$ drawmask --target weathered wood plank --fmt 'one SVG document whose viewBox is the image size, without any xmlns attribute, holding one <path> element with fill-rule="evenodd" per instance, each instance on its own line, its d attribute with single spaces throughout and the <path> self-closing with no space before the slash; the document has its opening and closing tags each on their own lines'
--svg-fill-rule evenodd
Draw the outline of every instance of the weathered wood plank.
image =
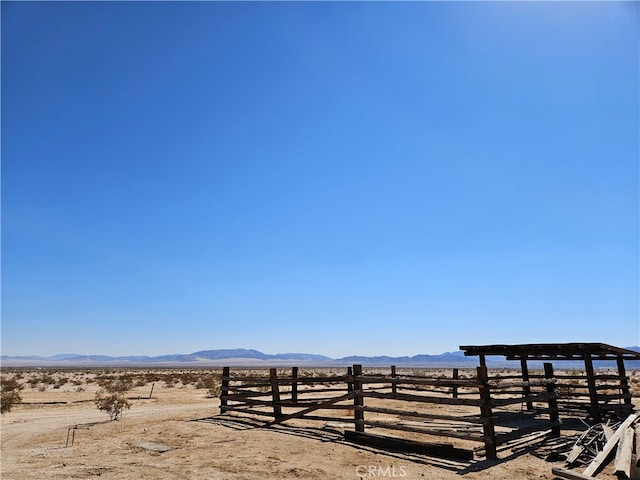
<svg viewBox="0 0 640 480">
<path fill-rule="evenodd" d="M 600 422 L 601 420 L 601 416 L 597 396 L 596 383 L 595 376 L 591 354 L 586 352 L 583 355 L 585 365 L 585 369 L 587 374 L 587 381 L 589 388 L 589 395 L 591 407 L 590 410 L 591 415 L 595 421 Z"/>
<path fill-rule="evenodd" d="M 362 365 L 356 363 L 353 367 L 353 390 L 349 393 L 353 396 L 355 430 L 358 432 L 364 432 L 364 410 L 356 408 L 364 406 L 363 385 L 359 378 L 362 376 Z"/>
<path fill-rule="evenodd" d="M 226 412 L 227 400 L 229 384 L 228 378 L 230 369 L 230 367 L 223 367 L 223 372 L 221 384 L 220 403 L 220 413 L 223 414 Z M 227 378 L 225 381 L 225 377 Z"/>
<path fill-rule="evenodd" d="M 550 421 L 554 426 L 552 429 L 553 436 L 557 438 L 561 436 L 557 400 L 557 396 L 554 385 L 550 383 L 546 387 L 546 391 L 550 396 L 548 402 Z M 544 367 L 545 377 L 549 380 L 554 380 L 555 383 L 553 366 L 551 363 L 545 362 Z"/>
<path fill-rule="evenodd" d="M 574 445 L 571 450 L 567 456 L 565 463 L 570 466 L 571 465 L 578 459 L 585 449 L 585 445 Z"/>
<path fill-rule="evenodd" d="M 354 421 L 352 417 L 342 417 L 314 415 L 305 415 L 299 419 L 304 420 L 317 421 L 330 422 L 349 423 L 353 425 Z M 331 408 L 330 407 L 325 408 Z"/>
<path fill-rule="evenodd" d="M 329 405 L 342 401 L 346 400 L 352 397 L 354 392 L 351 392 L 344 395 L 340 396 L 328 401 L 315 405 L 294 413 L 286 415 L 282 415 L 270 422 L 264 425 L 267 427 L 279 423 L 281 423 L 287 420 L 295 418 L 300 418 L 306 414 L 316 410 L 321 409 Z"/>
<path fill-rule="evenodd" d="M 295 367 L 292 367 L 292 372 L 291 397 L 291 401 L 293 402 L 297 402 L 298 396 L 298 367 L 293 366 Z"/>
<path fill-rule="evenodd" d="M 619 440 L 614 463 L 614 473 L 619 476 L 624 475 L 624 478 L 630 478 L 631 472 L 631 459 L 633 447 L 633 442 L 635 433 L 633 427 L 626 427 L 623 432 L 620 441 Z"/>
<path fill-rule="evenodd" d="M 259 391 L 241 388 L 231 386 L 226 389 L 230 392 L 234 392 L 233 395 L 239 397 L 263 396 L 272 396 L 271 391 Z M 229 397 L 232 395 L 226 395 Z"/>
<path fill-rule="evenodd" d="M 485 449 L 485 454 L 487 459 L 493 460 L 497 459 L 497 442 L 495 429 L 492 421 L 493 417 L 492 411 L 493 401 L 488 383 L 488 373 L 485 362 L 481 361 L 481 366 L 477 368 L 477 379 L 481 385 L 479 389 L 481 417 L 485 420 L 483 424 L 483 428 Z M 481 360 L 484 360 L 482 355 Z"/>
<path fill-rule="evenodd" d="M 278 381 L 276 368 L 270 368 L 270 381 L 272 389 L 272 396 L 274 417 L 276 419 L 282 416 L 282 410 L 280 404 L 280 397 Z"/>
<path fill-rule="evenodd" d="M 610 427 L 607 425 L 603 425 L 603 430 L 605 437 L 607 441 L 613 436 L 614 432 L 614 430 Z"/>
<path fill-rule="evenodd" d="M 560 422 L 553 422 L 547 423 L 545 422 L 544 424 L 532 425 L 521 427 L 517 429 L 510 432 L 496 434 L 497 444 L 503 444 L 510 441 L 523 437 L 525 435 L 535 432 L 540 432 L 549 430 L 550 426 L 553 429 L 560 426 Z"/>
<path fill-rule="evenodd" d="M 395 415 L 406 417 L 410 417 L 419 418 L 450 421 L 462 422 L 476 424 L 482 424 L 483 420 L 478 416 L 457 416 L 447 415 L 431 414 L 416 412 L 412 412 L 404 410 L 384 408 L 378 407 L 364 406 L 362 407 L 356 407 L 362 409 L 366 412 L 379 413 Z"/>
<path fill-rule="evenodd" d="M 480 431 L 475 435 L 453 431 L 449 429 L 441 429 L 443 430 L 425 428 L 403 424 L 365 420 L 364 424 L 371 427 L 375 427 L 385 429 L 419 433 L 434 436 L 455 438 L 472 441 L 484 442 L 487 438 Z"/>
<path fill-rule="evenodd" d="M 226 411 L 231 411 L 255 415 L 272 417 L 274 413 L 270 412 L 260 411 L 255 409 L 247 408 L 241 407 L 243 406 L 237 406 L 231 405 L 226 407 Z"/>
<path fill-rule="evenodd" d="M 386 383 L 390 384 L 394 383 L 399 384 L 424 385 L 448 387 L 456 386 L 461 387 L 477 388 L 478 384 L 476 380 L 472 379 L 447 379 L 425 378 L 415 378 L 380 376 L 365 375 L 361 377 L 363 384 L 367 384 Z"/>
<path fill-rule="evenodd" d="M 588 475 L 558 467 L 552 467 L 552 473 L 557 476 L 571 480 L 594 480 L 595 477 Z"/>
<path fill-rule="evenodd" d="M 550 399 L 557 398 L 557 394 L 554 392 L 551 393 L 546 392 L 542 393 L 536 394 L 526 398 L 520 397 L 516 398 L 496 399 L 495 398 L 491 399 L 491 406 L 503 406 L 521 403 L 525 401 L 540 402 L 548 402 Z"/>
<path fill-rule="evenodd" d="M 418 395 L 399 393 L 396 394 L 370 391 L 365 391 L 362 396 L 385 399 L 393 399 L 411 402 L 417 402 L 438 404 L 459 405 L 478 406 L 481 402 L 477 399 L 472 399 L 458 398 L 456 399 L 444 397 L 436 397 L 424 395 Z"/>
<path fill-rule="evenodd" d="M 603 449 L 588 466 L 583 473 L 588 476 L 594 474 L 602 467 L 604 463 L 613 451 L 624 432 L 626 428 L 632 425 L 637 421 L 639 414 L 632 414 L 619 426 L 612 437 L 608 440 Z"/>
</svg>

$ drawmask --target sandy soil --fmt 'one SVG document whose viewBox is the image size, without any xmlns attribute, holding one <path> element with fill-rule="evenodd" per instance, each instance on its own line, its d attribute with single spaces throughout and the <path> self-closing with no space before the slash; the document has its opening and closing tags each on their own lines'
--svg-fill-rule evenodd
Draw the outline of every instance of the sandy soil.
<svg viewBox="0 0 640 480">
<path fill-rule="evenodd" d="M 265 429 L 252 422 L 228 415 L 218 416 L 218 399 L 207 397 L 207 390 L 190 385 L 169 387 L 156 383 L 152 399 L 148 399 L 150 385 L 136 387 L 126 394 L 133 405 L 119 421 L 110 421 L 106 414 L 97 410 L 93 402 L 97 385 L 82 385 L 83 391 L 77 393 L 78 386 L 68 385 L 55 389 L 50 386 L 45 389 L 27 388 L 22 392 L 23 403 L 1 417 L 1 480 L 57 479 L 85 479 L 99 477 L 106 479 L 268 479 L 357 479 L 361 478 L 450 479 L 464 478 L 473 479 L 552 479 L 551 468 L 564 464 L 548 462 L 526 453 L 497 461 L 454 462 L 425 456 L 386 452 L 345 442 L 338 427 L 321 428 L 318 422 L 302 427 L 296 425 Z M 597 478 L 610 479 L 616 478 L 606 470 Z M 74 445 L 65 446 L 67 438 L 71 432 L 74 436 Z M 153 451 L 155 446 L 170 448 L 164 452 Z M 77 425 L 75 432 L 68 429 Z"/>
</svg>

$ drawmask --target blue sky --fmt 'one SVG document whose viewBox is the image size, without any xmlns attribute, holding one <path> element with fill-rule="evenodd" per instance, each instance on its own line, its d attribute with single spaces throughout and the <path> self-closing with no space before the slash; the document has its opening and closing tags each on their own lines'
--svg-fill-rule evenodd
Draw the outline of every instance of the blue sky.
<svg viewBox="0 0 640 480">
<path fill-rule="evenodd" d="M 639 345 L 639 4 L 635 2 L 496 2 L 352 3 L 2 2 L 2 351 L 5 355 L 62 353 L 159 354 L 221 348 L 254 348 L 270 353 L 301 351 L 336 356 L 355 354 L 410 355 L 454 350 L 462 344 L 594 341 L 622 346 Z"/>
</svg>

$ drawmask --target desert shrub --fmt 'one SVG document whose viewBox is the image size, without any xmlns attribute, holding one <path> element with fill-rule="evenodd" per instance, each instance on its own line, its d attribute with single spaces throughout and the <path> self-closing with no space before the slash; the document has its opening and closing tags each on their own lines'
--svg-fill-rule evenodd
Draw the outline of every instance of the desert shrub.
<svg viewBox="0 0 640 480">
<path fill-rule="evenodd" d="M 109 376 L 104 375 L 100 375 L 95 378 L 95 381 L 100 387 L 104 388 L 111 385 L 113 383 L 113 379 Z"/>
<path fill-rule="evenodd" d="M 208 389 L 207 396 L 208 397 L 212 398 L 213 397 L 219 397 L 221 393 L 221 386 L 220 384 L 216 384 Z"/>
<path fill-rule="evenodd" d="M 195 385 L 196 389 L 211 389 L 216 387 L 220 382 L 220 375 L 211 374 L 209 375 L 204 375 L 199 378 Z"/>
<path fill-rule="evenodd" d="M 124 393 L 119 393 L 109 392 L 103 389 L 101 389 L 96 392 L 95 400 L 94 401 L 98 409 L 107 413 L 112 421 L 119 419 L 124 409 L 130 409 L 130 402 L 125 398 Z"/>
<path fill-rule="evenodd" d="M 69 380 L 65 377 L 62 377 L 55 381 L 53 388 L 55 389 L 59 389 L 62 386 L 66 384 Z"/>
<path fill-rule="evenodd" d="M 129 401 L 125 398 L 125 393 L 133 387 L 129 378 L 120 378 L 109 382 L 102 381 L 101 386 L 104 387 L 97 391 L 94 401 L 98 409 L 107 413 L 110 417 L 112 421 L 119 419 L 124 409 L 129 409 L 131 405 Z"/>
<path fill-rule="evenodd" d="M 0 413 L 9 412 L 12 408 L 14 406 L 22 402 L 22 398 L 20 392 L 22 386 L 18 381 L 13 378 L 7 379 L 0 379 Z"/>
<path fill-rule="evenodd" d="M 36 375 L 29 378 L 26 383 L 28 383 L 32 388 L 36 388 L 44 385 L 45 389 L 47 385 L 55 384 L 56 382 L 55 378 L 49 374 L 42 374 L 40 375 Z"/>
<path fill-rule="evenodd" d="M 145 384 L 148 383 L 152 383 L 157 382 L 161 379 L 159 375 L 157 373 L 151 372 L 145 372 L 144 374 L 144 378 Z"/>
<path fill-rule="evenodd" d="M 38 383 L 41 383 L 47 385 L 55 384 L 56 382 L 55 378 L 51 375 L 47 373 L 42 375 L 41 376 Z"/>
<path fill-rule="evenodd" d="M 123 394 L 113 393 L 109 393 L 104 390 L 100 389 L 96 394 L 94 401 L 98 409 L 107 413 L 110 417 L 112 421 L 119 419 L 124 409 L 130 409 L 130 402 L 125 398 Z"/>
<path fill-rule="evenodd" d="M 105 387 L 106 390 L 111 393 L 123 393 L 129 390 L 133 387 L 132 379 L 125 377 L 121 377 Z"/>
</svg>

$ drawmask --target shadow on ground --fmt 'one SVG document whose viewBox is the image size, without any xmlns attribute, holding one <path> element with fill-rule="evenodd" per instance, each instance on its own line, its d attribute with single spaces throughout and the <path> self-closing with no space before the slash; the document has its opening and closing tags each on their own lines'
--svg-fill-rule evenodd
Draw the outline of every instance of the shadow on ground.
<svg viewBox="0 0 640 480">
<path fill-rule="evenodd" d="M 522 448 L 515 452 L 503 452 L 499 460 L 476 459 L 472 460 L 458 460 L 442 458 L 422 454 L 408 453 L 357 444 L 345 440 L 343 431 L 337 428 L 328 426 L 323 428 L 280 425 L 265 427 L 263 422 L 252 418 L 233 416 L 227 414 L 190 420 L 193 421 L 218 425 L 238 431 L 265 428 L 277 434 L 307 438 L 322 442 L 327 442 L 339 444 L 359 450 L 385 456 L 391 458 L 444 469 L 461 475 L 485 470 L 512 460 L 518 457 L 535 451 L 541 445 L 534 445 Z"/>
</svg>

